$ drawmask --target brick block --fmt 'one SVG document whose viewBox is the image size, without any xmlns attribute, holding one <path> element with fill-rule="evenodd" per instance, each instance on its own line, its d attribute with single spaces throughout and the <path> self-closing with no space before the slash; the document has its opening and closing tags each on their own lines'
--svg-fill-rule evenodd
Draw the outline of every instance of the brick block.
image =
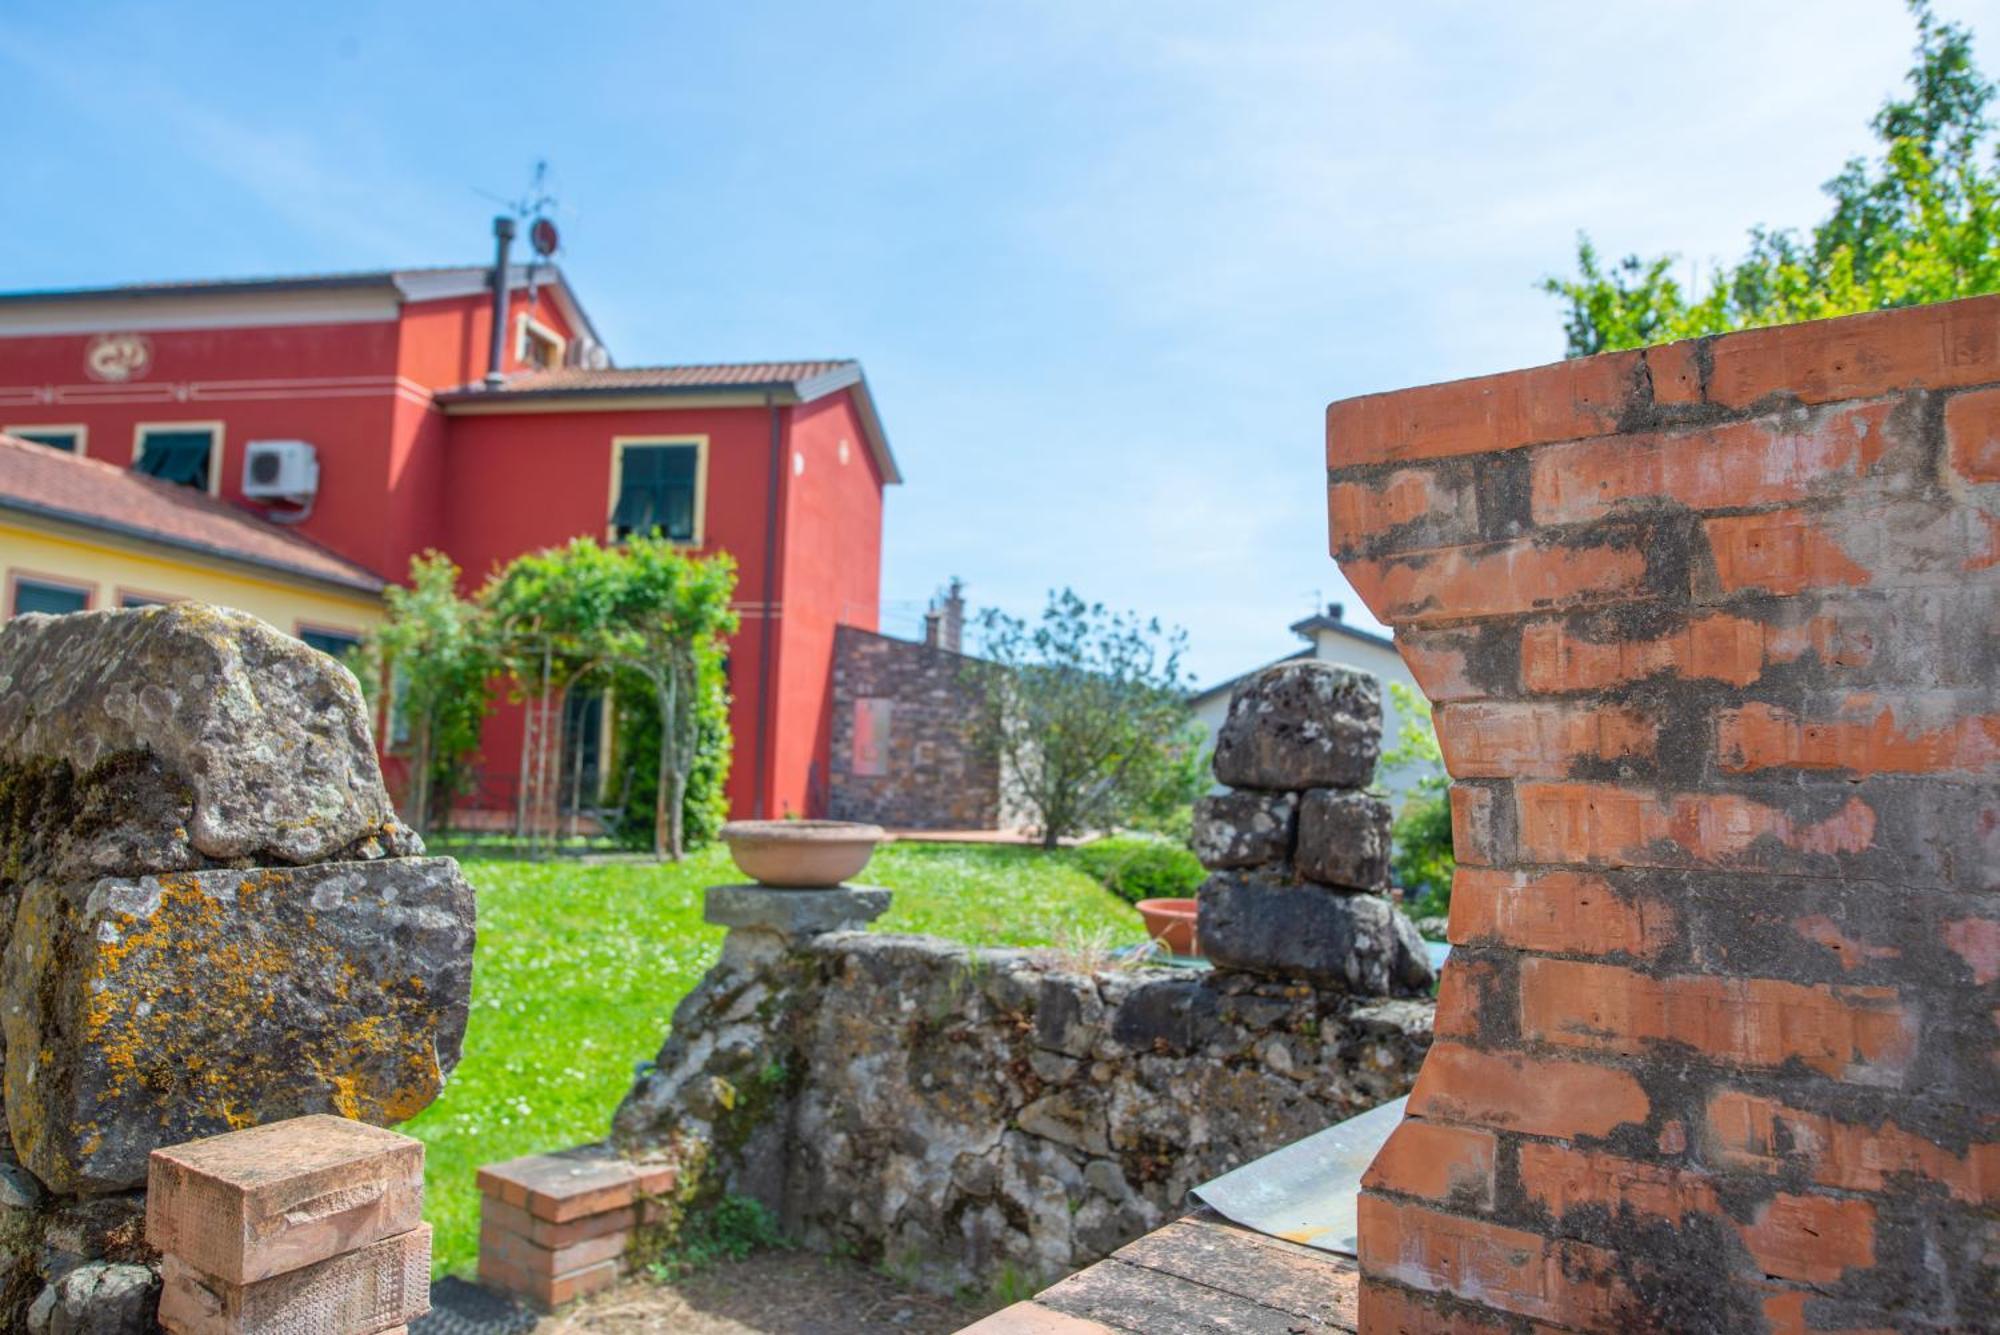
<svg viewBox="0 0 2000 1335">
<path fill-rule="evenodd" d="M 1599 773 L 1616 762 L 1652 762 L 1658 743 L 1658 722 L 1636 709 L 1606 705 L 1488 701 L 1440 705 L 1433 715 L 1446 769 L 1457 778 L 1567 777 L 1573 774 Z"/>
<path fill-rule="evenodd" d="M 1751 330 L 1716 337 L 1706 344 L 1711 367 L 1706 383 L 1706 402 L 1743 410 L 1778 395 L 1810 404 L 1874 397 L 1911 388 L 1947 389 L 2000 381 L 2000 300 L 1988 296 L 1909 309 L 1866 313 L 1832 320 Z"/>
<path fill-rule="evenodd" d="M 1954 471 L 1966 481 L 1978 484 L 2000 481 L 2000 389 L 1985 389 L 1952 396 L 1945 409 L 1945 428 L 1949 460 Z"/>
<path fill-rule="evenodd" d="M 1522 873 L 1461 865 L 1454 874 L 1448 939 L 1455 945 L 1497 945 L 1538 952 L 1578 955 L 1652 957 L 1678 938 L 1675 909 L 1665 901 L 1636 893 L 1621 897 L 1604 877 L 1574 872 Z"/>
<path fill-rule="evenodd" d="M 1532 515 L 1537 524 L 1569 524 L 1593 522 L 1628 508 L 1670 504 L 1695 510 L 1737 509 L 1798 503 L 1841 486 L 1850 487 L 1876 465 L 1889 445 L 1890 403 L 1878 402 L 1806 414 L 1791 414 L 1674 432 L 1605 437 L 1552 446 L 1535 452 L 1532 467 Z"/>
<path fill-rule="evenodd" d="M 1634 1304 L 1618 1277 L 1618 1257 L 1606 1250 L 1365 1194 L 1358 1200 L 1360 1261 L 1364 1274 L 1424 1291 L 1451 1294 L 1523 1316 L 1593 1329 L 1625 1329 L 1623 1317 Z"/>
<path fill-rule="evenodd" d="M 1603 434 L 1614 429 L 1621 413 L 1639 397 L 1642 358 L 1634 351 L 1564 361 L 1526 370 L 1350 399 L 1332 404 L 1327 411 L 1327 465 L 1334 468 L 1450 457 Z"/>
<path fill-rule="evenodd" d="M 1678 1228 L 1689 1214 L 1721 1215 L 1722 1209 L 1712 1181 L 1705 1175 L 1666 1164 L 1650 1163 L 1604 1152 L 1586 1151 L 1543 1142 L 1523 1141 L 1519 1148 L 1519 1174 L 1525 1198 L 1547 1209 L 1558 1225 L 1571 1210 L 1596 1210 L 1615 1218 L 1628 1211 L 1640 1221 L 1661 1221 Z"/>
<path fill-rule="evenodd" d="M 1709 1098 L 1704 1118 L 1705 1153 L 1722 1167 L 1780 1175 L 1798 1169 L 1820 1186 L 1863 1192 L 1885 1192 L 1903 1175 L 1940 1183 L 1957 1201 L 1988 1202 L 2000 1193 L 2000 1119 L 1988 1113 L 1975 1118 L 1963 1151 L 1954 1150 L 1891 1120 L 1866 1123 L 1843 1122 L 1827 1114 L 1790 1107 L 1772 1098 L 1727 1088 Z"/>
<path fill-rule="evenodd" d="M 1847 1270 L 1872 1268 L 1875 1264 L 1874 1225 L 1877 1211 L 1868 1201 L 1782 1193 L 1757 1206 L 1750 1221 L 1738 1228 L 1748 1249 L 1766 1275 L 1811 1284 L 1830 1284 L 1841 1280 Z"/>
<path fill-rule="evenodd" d="M 1831 770 L 1862 776 L 1879 773 L 1947 774 L 1981 778 L 2000 768 L 2000 714 L 1973 712 L 1991 696 L 1987 691 L 1967 698 L 1940 692 L 1894 697 L 1852 692 L 1830 706 L 1803 713 L 1758 701 L 1718 712 L 1716 719 L 1717 760 L 1725 771 L 1740 773 L 1776 768 Z"/>
<path fill-rule="evenodd" d="M 623 1256 L 629 1241 L 627 1232 L 608 1232 L 555 1247 L 539 1245 L 488 1220 L 481 1223 L 479 1254 L 518 1268 L 534 1276 L 552 1279 L 575 1273 Z"/>
<path fill-rule="evenodd" d="M 1373 1335 L 1510 1335 L 1516 1324 L 1501 1316 L 1454 1304 L 1445 1306 L 1450 1300 L 1431 1295 L 1421 1296 L 1385 1282 L 1364 1278 L 1359 1288 L 1359 1328 Z"/>
<path fill-rule="evenodd" d="M 1338 559 L 1363 554 L 1391 535 L 1399 546 L 1448 546 L 1478 540 L 1477 500 L 1469 471 L 1449 472 L 1434 468 L 1406 468 L 1378 477 L 1352 480 L 1336 479 L 1329 485 L 1328 504 L 1332 552 Z"/>
<path fill-rule="evenodd" d="M 1513 540 L 1342 562 L 1342 571 L 1377 619 L 1399 626 L 1507 616 L 1628 601 L 1643 594 L 1648 567 L 1645 537 L 1639 529 L 1569 545 L 1540 544 L 1529 540 Z"/>
<path fill-rule="evenodd" d="M 1435 704 L 1483 698 L 1496 693 L 1504 694 L 1511 683 L 1511 671 L 1497 692 L 1484 671 L 1476 671 L 1471 655 L 1477 644 L 1476 633 L 1455 629 L 1428 629 L 1399 626 L 1395 638 L 1395 645 L 1426 699 Z"/>
<path fill-rule="evenodd" d="M 1898 1085 L 1916 1053 L 1919 1021 L 1894 988 L 1806 985 L 1775 979 L 1698 976 L 1656 978 L 1611 964 L 1538 957 L 1522 961 L 1520 977 L 1520 1025 L 1524 1038 L 1599 1052 L 1639 1055 L 1660 1044 L 1682 1045 L 1716 1063 L 1743 1068 L 1776 1068 L 1796 1059 L 1816 1071 L 1861 1084 Z"/>
<path fill-rule="evenodd" d="M 1587 1062 L 1537 1058 L 1515 1053 L 1484 1051 L 1456 1042 L 1435 1043 L 1421 1069 L 1408 1104 L 1408 1116 L 1500 1127 L 1528 1134 L 1555 1137 L 1606 1136 L 1619 1126 L 1647 1121 L 1651 1102 L 1633 1075 L 1618 1067 Z"/>
<path fill-rule="evenodd" d="M 482 1227 L 490 1222 L 499 1229 L 523 1238 L 537 1246 L 549 1248 L 562 1248 L 581 1241 L 614 1233 L 627 1233 L 640 1223 L 640 1210 L 630 1206 L 558 1223 L 536 1218 L 525 1209 L 489 1196 L 481 1198 L 480 1213 Z"/>
<path fill-rule="evenodd" d="M 379 1335 L 429 1311 L 431 1229 L 421 1223 L 416 1229 L 305 1267 L 240 1287 L 205 1274 L 170 1253 L 163 1258 L 159 1321 L 176 1335 L 290 1335 L 302 1331 L 339 1331 L 346 1335 Z"/>
<path fill-rule="evenodd" d="M 489 1286 L 522 1298 L 546 1311 L 615 1285 L 624 1271 L 619 1261 L 607 1261 L 566 1275 L 553 1277 L 535 1274 L 522 1267 L 490 1261 L 482 1255 L 478 1269 L 479 1279 Z"/>
<path fill-rule="evenodd" d="M 1843 614 L 1827 613 L 1786 625 L 1720 611 L 1694 615 L 1672 631 L 1659 635 L 1625 636 L 1612 627 L 1599 634 L 1588 634 L 1572 620 L 1553 619 L 1534 621 L 1521 630 L 1521 689 L 1538 694 L 1595 691 L 1661 676 L 1691 681 L 1716 681 L 1739 687 L 1755 684 L 1773 667 L 1794 663 L 1811 654 L 1824 668 L 1865 668 L 1873 659 L 1876 639 L 1885 620 L 1875 609 L 1849 609 Z"/>
<path fill-rule="evenodd" d="M 1485 1212 L 1493 1207 L 1497 1139 L 1490 1131 L 1407 1118 L 1395 1128 L 1364 1173 L 1361 1184 L 1363 1190 L 1391 1192 L 1440 1202 L 1451 1201 L 1458 1208 Z"/>
<path fill-rule="evenodd" d="M 1702 527 L 1714 564 L 1717 587 L 1725 595 L 1754 589 L 1781 595 L 1795 595 L 1809 588 L 1822 589 L 1832 586 L 1865 586 L 1872 582 L 1875 574 L 1849 555 L 1823 519 L 1798 509 L 1745 515 L 1722 516 L 1705 520 Z"/>
<path fill-rule="evenodd" d="M 1455 857 L 1459 866 L 1488 866 L 1510 855 L 1512 849 L 1501 849 L 1502 832 L 1498 822 L 1498 810 L 1506 794 L 1491 787 L 1455 783 L 1449 790 L 1450 813 Z"/>
<path fill-rule="evenodd" d="M 223 1282 L 242 1286 L 413 1230 L 422 1218 L 424 1148 L 421 1142 L 391 1131 L 330 1115 L 311 1115 L 156 1150 L 151 1154 L 147 1200 L 147 1239 L 152 1246 Z"/>
<path fill-rule="evenodd" d="M 1510 992 L 1505 1000 L 1495 1001 L 1491 993 L 1506 981 L 1493 958 L 1470 958 L 1463 952 L 1453 952 L 1441 970 L 1434 1014 L 1434 1034 L 1439 1037 L 1477 1039 L 1489 1006 L 1498 1006 L 1504 1014 L 1514 1011 Z"/>
<path fill-rule="evenodd" d="M 1735 865 L 1784 868 L 1801 862 L 1782 853 L 1824 857 L 1867 852 L 1875 846 L 1878 822 L 1874 807 L 1856 795 L 1819 820 L 1793 814 L 1791 810 L 1735 793 L 1680 793 L 1660 798 L 1649 792 L 1598 784 L 1526 783 L 1515 786 L 1521 858 L 1535 863 L 1684 867 Z"/>
<path fill-rule="evenodd" d="M 657 1194 L 670 1189 L 676 1176 L 672 1165 L 640 1165 L 620 1157 L 603 1145 L 588 1145 L 553 1153 L 527 1156 L 480 1168 L 476 1179 L 482 1195 L 525 1210 L 535 1218 L 559 1224 L 631 1206 L 641 1194 Z"/>
</svg>

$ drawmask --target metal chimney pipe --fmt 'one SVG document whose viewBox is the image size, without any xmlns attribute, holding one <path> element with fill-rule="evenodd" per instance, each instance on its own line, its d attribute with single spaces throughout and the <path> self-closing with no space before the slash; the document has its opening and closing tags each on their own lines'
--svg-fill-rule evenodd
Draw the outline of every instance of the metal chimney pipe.
<svg viewBox="0 0 2000 1335">
<path fill-rule="evenodd" d="M 488 372 L 485 377 L 485 386 L 490 389 L 497 389 L 504 382 L 503 363 L 509 291 L 508 274 L 508 255 L 511 242 L 516 233 L 516 223 L 511 217 L 499 216 L 494 219 L 494 234 L 497 239 L 496 259 L 492 277 L 493 296 L 492 331 Z"/>
</svg>

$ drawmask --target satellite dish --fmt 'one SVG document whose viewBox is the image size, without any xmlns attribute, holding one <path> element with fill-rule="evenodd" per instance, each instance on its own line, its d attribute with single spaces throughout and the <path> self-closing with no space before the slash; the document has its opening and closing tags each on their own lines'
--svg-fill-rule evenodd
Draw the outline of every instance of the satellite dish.
<svg viewBox="0 0 2000 1335">
<path fill-rule="evenodd" d="M 537 218 L 530 227 L 530 238 L 533 248 L 538 255 L 545 258 L 552 256 L 557 250 L 559 243 L 558 231 L 552 221 L 546 218 Z"/>
</svg>

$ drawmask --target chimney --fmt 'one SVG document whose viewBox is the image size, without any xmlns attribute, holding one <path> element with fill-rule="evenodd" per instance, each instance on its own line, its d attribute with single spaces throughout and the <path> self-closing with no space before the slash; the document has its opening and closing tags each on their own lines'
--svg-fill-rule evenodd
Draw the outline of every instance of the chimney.
<svg viewBox="0 0 2000 1335">
<path fill-rule="evenodd" d="M 1344 605 L 1338 601 L 1327 604 L 1327 615 L 1330 620 L 1337 622 L 1343 622 Z"/>
<path fill-rule="evenodd" d="M 491 278 L 493 293 L 492 332 L 488 373 L 485 377 L 485 386 L 490 389 L 498 388 L 504 382 L 503 363 L 509 294 L 508 271 L 508 252 L 517 228 L 514 219 L 504 216 L 494 218 L 494 234 L 496 238 L 496 262 Z"/>
<path fill-rule="evenodd" d="M 936 648 L 940 646 L 941 614 L 934 608 L 924 612 L 924 633 L 923 642 L 927 647 Z"/>
<path fill-rule="evenodd" d="M 948 584 L 940 615 L 939 646 L 953 653 L 962 653 L 965 605 L 962 593 L 963 585 L 961 580 L 954 576 Z"/>
</svg>

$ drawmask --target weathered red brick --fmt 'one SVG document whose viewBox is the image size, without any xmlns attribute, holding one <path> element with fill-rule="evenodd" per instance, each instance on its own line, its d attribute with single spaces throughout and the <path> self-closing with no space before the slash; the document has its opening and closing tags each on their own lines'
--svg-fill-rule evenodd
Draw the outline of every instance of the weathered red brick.
<svg viewBox="0 0 2000 1335">
<path fill-rule="evenodd" d="M 1413 625 L 1607 604 L 1632 598 L 1641 590 L 1647 571 L 1645 548 L 1634 541 L 1560 546 L 1516 540 L 1341 562 L 1342 571 L 1375 616 L 1386 623 Z"/>
<path fill-rule="evenodd" d="M 1570 360 L 1525 370 L 1348 399 L 1328 406 L 1326 423 L 1328 467 L 1335 468 L 1471 454 L 1602 434 L 1612 429 L 1636 393 L 1640 354 L 1627 352 Z"/>
<path fill-rule="evenodd" d="M 1959 476 L 1973 483 L 2000 482 L 2000 387 L 1956 395 L 1948 402 L 1945 412 L 1945 430 L 1951 464 Z"/>
<path fill-rule="evenodd" d="M 1974 1118 L 1974 1137 L 1961 1154 L 1890 1121 L 1866 1124 L 1848 1123 L 1742 1090 L 1726 1089 L 1710 1098 L 1704 1118 L 1705 1155 L 1720 1166 L 1779 1174 L 1790 1164 L 1801 1164 L 1814 1182 L 1825 1187 L 1868 1192 L 1887 1191 L 1893 1177 L 1908 1175 L 1943 1184 L 1954 1198 L 1969 1202 L 1991 1201 L 2000 1193 L 2000 1120 L 1989 1114 Z"/>
<path fill-rule="evenodd" d="M 1808 1318 L 1808 1305 L 1820 1296 L 1809 1291 L 1783 1290 L 1770 1284 L 1771 1294 L 1762 1302 L 1762 1311 L 1768 1327 L 1768 1335 L 1899 1335 L 1897 1328 L 1885 1321 L 1882 1325 L 1858 1326 L 1845 1319 L 1832 1325 Z"/>
<path fill-rule="evenodd" d="M 1515 1323 L 1508 1318 L 1458 1305 L 1434 1295 L 1418 1295 L 1388 1282 L 1364 1279 L 1359 1288 L 1359 1328 L 1373 1335 L 1492 1335 L 1496 1332 L 1512 1333 Z"/>
<path fill-rule="evenodd" d="M 1441 971 L 1433 1029 L 1436 1035 L 1442 1037 L 1473 1037 L 1480 1031 L 1483 991 L 1496 978 L 1496 967 L 1491 960 L 1471 960 L 1455 954 Z"/>
<path fill-rule="evenodd" d="M 1644 349 L 1643 355 L 1655 405 L 1671 407 L 1698 405 L 1703 400 L 1702 373 L 1700 367 L 1702 340 L 1691 339 Z"/>
<path fill-rule="evenodd" d="M 1490 1210 L 1493 1203 L 1497 1138 L 1488 1131 L 1407 1117 L 1395 1128 L 1365 1172 L 1361 1183 L 1363 1190 L 1380 1190 L 1442 1202 L 1451 1201 L 1463 1208 Z"/>
<path fill-rule="evenodd" d="M 1946 389 L 2000 381 L 2000 298 L 1978 297 L 1937 305 L 1867 313 L 1831 320 L 1745 331 L 1716 337 L 1707 344 L 1711 367 L 1705 400 L 1723 406 L 1745 409 L 1771 396 L 1791 397 L 1808 404 L 1875 397 L 1912 388 Z"/>
<path fill-rule="evenodd" d="M 1663 1042 L 1685 1045 L 1723 1065 L 1769 1069 L 1795 1059 L 1822 1073 L 1861 1083 L 1898 1083 L 1916 1050 L 1918 1020 L 1893 988 L 1801 984 L 1775 979 L 1699 976 L 1653 977 L 1614 965 L 1538 957 L 1522 962 L 1519 989 L 1520 1021 L 1524 1037 L 1591 1051 L 1638 1055 Z"/>
<path fill-rule="evenodd" d="M 1566 777 L 1583 761 L 1650 760 L 1655 754 L 1659 725 L 1637 709 L 1605 705 L 1491 701 L 1440 705 L 1433 715 L 1446 769 L 1457 778 Z"/>
<path fill-rule="evenodd" d="M 1872 945 L 1862 938 L 1850 935 L 1831 916 L 1824 914 L 1810 914 L 1793 919 L 1791 925 L 1801 938 L 1832 952 L 1846 971 L 1878 961 L 1898 958 L 1902 952 L 1896 947 Z"/>
<path fill-rule="evenodd" d="M 1950 921 L 1944 925 L 1944 940 L 1947 948 L 1964 960 L 1971 970 L 1974 982 L 1983 987 L 2000 979 L 2000 922 L 1984 917 L 1969 917 Z"/>
<path fill-rule="evenodd" d="M 1619 1279 L 1616 1257 L 1602 1249 L 1365 1194 L 1358 1201 L 1360 1262 L 1365 1276 L 1383 1278 L 1411 1288 L 1475 1299 L 1487 1306 L 1533 1318 L 1599 1329 L 1620 1328 L 1619 1314 L 1632 1304 Z"/>
<path fill-rule="evenodd" d="M 1624 954 L 1642 958 L 1655 955 L 1678 937 L 1673 907 L 1657 899 L 1621 898 L 1602 877 L 1574 872 L 1527 873 L 1462 866 L 1454 873 L 1448 934 L 1453 945 L 1502 945 L 1530 951 L 1583 955 Z"/>
<path fill-rule="evenodd" d="M 1399 469 L 1383 479 L 1367 481 L 1335 481 L 1328 488 L 1330 546 L 1337 557 L 1354 552 L 1391 531 L 1422 519 L 1430 529 L 1462 529 L 1467 537 L 1476 536 L 1477 516 L 1476 499 L 1470 487 L 1451 483 L 1428 468 Z"/>
<path fill-rule="evenodd" d="M 1495 826 L 1496 793 L 1490 788 L 1459 783 L 1452 786 L 1449 795 L 1454 852 L 1460 866 L 1488 866 L 1496 860 L 1498 833 Z"/>
<path fill-rule="evenodd" d="M 1811 653 L 1828 666 L 1862 667 L 1875 656 L 1871 628 L 1859 618 L 1822 614 L 1795 626 L 1778 626 L 1718 611 L 1692 617 L 1681 628 L 1665 636 L 1602 640 L 1576 635 L 1559 619 L 1536 621 L 1523 627 L 1521 686 L 1535 694 L 1597 690 L 1662 674 L 1693 680 L 1713 680 L 1736 686 L 1751 685 L 1773 666 L 1794 662 Z"/>
<path fill-rule="evenodd" d="M 1838 482 L 1866 476 L 1887 449 L 1890 403 L 1873 403 L 1814 414 L 1808 421 L 1782 416 L 1667 433 L 1613 436 L 1556 445 L 1535 452 L 1532 470 L 1532 514 L 1540 524 L 1584 523 L 1604 517 L 1622 508 L 1667 502 L 1697 510 L 1732 509 L 1798 503 Z"/>
<path fill-rule="evenodd" d="M 1459 631 L 1431 631 L 1409 628 L 1399 630 L 1395 637 L 1397 649 L 1425 697 L 1434 704 L 1484 697 L 1489 691 L 1473 679 L 1466 649 L 1464 632 Z"/>
<path fill-rule="evenodd" d="M 1872 579 L 1871 571 L 1848 555 L 1821 519 L 1797 510 L 1709 518 L 1703 524 L 1721 593 L 1758 589 L 1781 595 L 1794 595 L 1810 588 L 1868 585 Z"/>
<path fill-rule="evenodd" d="M 1435 1043 L 1419 1073 L 1408 1104 L 1409 1116 L 1493 1127 L 1549 1137 L 1604 1136 L 1620 1125 L 1645 1122 L 1650 1102 L 1637 1080 L 1620 1068 L 1590 1062 L 1535 1058 L 1515 1053 L 1485 1052 L 1454 1041 Z"/>
<path fill-rule="evenodd" d="M 1527 1198 L 1544 1206 L 1558 1221 L 1571 1209 L 1600 1206 L 1614 1216 L 1628 1209 L 1643 1220 L 1660 1220 L 1678 1227 L 1688 1214 L 1722 1214 L 1712 1181 L 1702 1173 L 1602 1152 L 1581 1150 L 1545 1142 L 1523 1141 L 1518 1149 L 1521 1187 Z"/>
<path fill-rule="evenodd" d="M 1814 854 L 1858 853 L 1873 846 L 1876 829 L 1874 810 L 1857 795 L 1831 815 L 1814 822 L 1799 822 L 1787 810 L 1735 794 L 1689 793 L 1660 796 L 1610 785 L 1574 783 L 1524 783 L 1516 786 L 1521 857 L 1528 862 L 1647 866 L 1683 866 L 1727 863 L 1767 836 L 1795 852 Z"/>
<path fill-rule="evenodd" d="M 1812 1284 L 1829 1284 L 1840 1280 L 1848 1269 L 1870 1269 L 1875 1263 L 1874 1233 L 1875 1207 L 1867 1201 L 1781 1193 L 1757 1207 L 1751 1222 L 1738 1228 L 1747 1247 L 1766 1275 Z"/>
<path fill-rule="evenodd" d="M 1718 712 L 1716 722 L 1717 758 L 1724 771 L 1745 772 L 1776 767 L 1848 771 L 1860 775 L 1879 773 L 1945 773 L 1984 776 L 2000 766 L 2000 714 L 1951 715 L 1954 698 L 1947 695 L 1894 699 L 1854 692 L 1828 712 L 1807 716 L 1761 701 Z"/>
</svg>

